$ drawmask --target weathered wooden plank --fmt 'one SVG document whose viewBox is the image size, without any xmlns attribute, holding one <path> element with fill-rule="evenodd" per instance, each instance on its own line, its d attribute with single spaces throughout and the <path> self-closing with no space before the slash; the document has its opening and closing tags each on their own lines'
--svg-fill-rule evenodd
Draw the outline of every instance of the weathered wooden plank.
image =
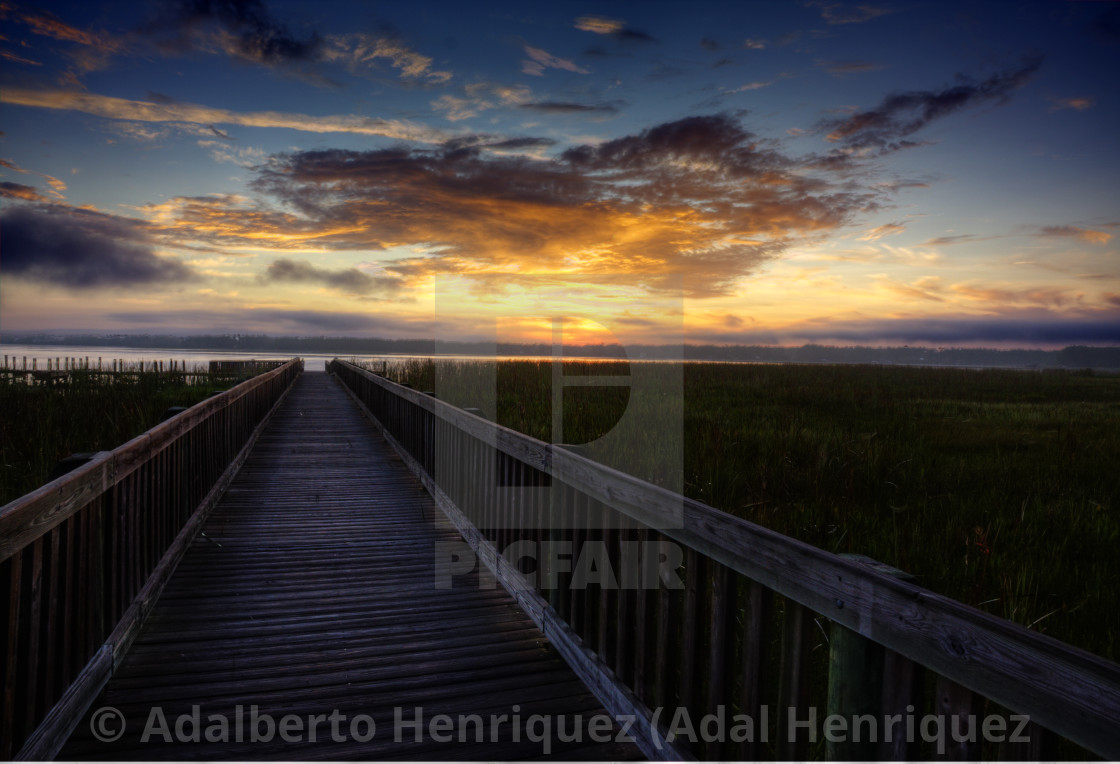
<svg viewBox="0 0 1120 764">
<path fill-rule="evenodd" d="M 547 600 L 530 586 L 514 564 L 505 559 L 486 537 L 456 505 L 384 427 L 371 415 L 371 419 L 409 467 L 415 472 L 446 516 L 497 579 L 516 600 L 522 610 L 539 626 L 550 643 L 566 661 L 612 715 L 634 715 L 636 728 L 635 737 L 643 753 L 650 757 L 676 759 L 684 758 L 683 753 L 664 741 L 664 735 L 650 723 L 651 712 L 641 704 L 629 689 L 614 681 L 613 673 L 596 653 L 590 649 L 549 604 Z"/>
<path fill-rule="evenodd" d="M 681 627 L 680 653 L 674 662 L 679 666 L 679 705 L 689 710 L 695 717 L 699 717 L 698 690 L 698 678 L 697 666 L 702 638 L 701 632 L 708 624 L 701 622 L 701 599 L 705 590 L 704 581 L 706 575 L 707 559 L 691 548 L 685 551 L 685 590 L 683 616 Z"/>
<path fill-rule="evenodd" d="M 936 743 L 937 747 L 936 754 L 937 758 L 958 761 L 974 761 L 980 759 L 980 744 L 982 740 L 981 721 L 983 717 L 982 700 L 965 687 L 943 677 L 937 679 L 935 699 L 936 701 L 935 712 L 943 720 L 944 728 Z"/>
<path fill-rule="evenodd" d="M 809 674 L 808 669 L 809 647 L 809 630 L 813 615 L 797 602 L 786 601 L 783 613 L 782 626 L 778 709 L 778 734 L 777 749 L 781 758 L 785 760 L 803 760 L 807 758 L 809 735 L 807 730 L 790 722 L 807 719 L 809 712 L 808 699 Z"/>
<path fill-rule="evenodd" d="M 578 492 L 572 491 L 568 499 L 571 528 L 569 532 L 572 544 L 572 555 L 573 563 L 581 557 L 588 542 L 586 509 Z M 593 585 L 586 582 L 579 586 L 575 586 L 575 578 L 573 574 L 569 611 L 566 620 L 576 633 L 582 635 L 586 634 L 586 603 L 589 598 L 588 589 L 592 587 L 598 588 L 597 584 Z"/>
<path fill-rule="evenodd" d="M 19 552 L 5 561 L 8 567 L 8 622 L 5 634 L 7 653 L 4 657 L 5 663 L 3 697 L 3 706 L 0 712 L 0 759 L 8 759 L 14 754 L 13 743 L 15 738 L 17 705 L 16 700 L 19 691 L 18 672 L 20 664 L 18 658 L 23 647 L 20 638 L 23 554 Z"/>
<path fill-rule="evenodd" d="M 881 703 L 884 667 L 884 652 L 881 646 L 837 624 L 833 624 L 829 636 L 829 658 L 827 710 L 829 715 L 836 715 L 849 720 L 866 715 L 878 719 L 883 719 Z M 853 730 L 844 735 L 826 741 L 827 759 L 835 761 L 867 761 L 875 758 L 879 741 L 876 734 L 857 736 Z"/>
<path fill-rule="evenodd" d="M 183 556 L 205 523 L 211 512 L 222 497 L 255 446 L 261 435 L 290 393 L 292 388 L 288 387 L 253 431 L 244 445 L 176 536 L 125 611 L 105 642 L 113 646 L 113 662 L 114 668 L 120 664 L 147 617 Z"/>
<path fill-rule="evenodd" d="M 655 687 L 653 707 L 666 707 L 677 700 L 676 664 L 672 659 L 678 648 L 678 635 L 681 628 L 678 603 L 680 592 L 669 590 L 663 583 L 658 590 L 657 638 L 655 653 L 654 683 Z"/>
<path fill-rule="evenodd" d="M 96 497 L 109 483 L 109 474 L 113 457 L 111 452 L 100 452 L 86 464 L 42 486 L 31 493 L 0 508 L 0 560 L 4 560 L 49 531 Z"/>
<path fill-rule="evenodd" d="M 731 677 L 733 652 L 730 640 L 730 624 L 734 619 L 735 599 L 730 590 L 730 572 L 726 567 L 715 564 L 710 572 L 708 646 L 704 672 L 708 686 L 704 711 L 709 714 L 717 714 L 721 706 L 728 707 L 728 681 Z M 707 758 L 727 758 L 725 740 L 709 742 L 706 750 Z"/>
<path fill-rule="evenodd" d="M 61 666 L 58 644 L 62 636 L 60 632 L 63 566 L 61 560 L 63 524 L 53 529 L 47 537 L 48 558 L 45 571 L 47 593 L 43 632 L 44 654 L 44 668 L 41 686 L 45 704 L 52 704 L 60 691 L 56 688 L 58 670 Z"/>
<path fill-rule="evenodd" d="M 767 698 L 767 649 L 770 643 L 773 619 L 773 593 L 757 582 L 742 578 L 739 583 L 746 591 L 746 623 L 742 633 L 742 685 L 741 706 L 744 713 L 752 718 L 755 734 L 744 739 L 741 748 L 741 760 L 752 761 L 762 758 L 762 740 L 768 738 L 768 729 L 764 734 L 762 727 L 765 718 L 762 710 Z"/>
<path fill-rule="evenodd" d="M 923 706 L 923 683 L 924 673 L 920 667 L 912 661 L 890 650 L 884 650 L 882 671 L 883 679 L 881 694 L 881 712 L 884 717 L 897 716 L 903 719 L 908 712 L 907 707 L 917 709 Z M 884 735 L 879 746 L 878 759 L 892 761 L 913 760 L 919 758 L 915 741 L 908 740 L 906 735 L 891 735 L 890 741 Z"/>
<path fill-rule="evenodd" d="M 79 658 L 75 655 L 78 644 L 75 640 L 76 624 L 81 622 L 76 601 L 78 585 L 77 554 L 77 540 L 75 536 L 78 530 L 77 517 L 71 516 L 59 527 L 64 531 L 63 556 L 61 570 L 63 595 L 60 605 L 59 633 L 60 647 L 58 658 L 59 664 L 58 668 L 60 689 L 66 678 L 78 674 Z"/>
<path fill-rule="evenodd" d="M 615 653 L 618 649 L 618 633 L 611 627 L 615 625 L 615 613 L 617 609 L 618 591 L 614 588 L 601 589 L 598 616 L 598 631 L 596 645 L 599 656 L 607 663 L 611 662 Z M 588 506 L 595 506 L 601 519 L 602 539 L 608 549 L 614 548 L 618 535 L 617 524 L 609 510 L 596 502 Z"/>
<path fill-rule="evenodd" d="M 629 543 L 633 524 L 628 518 L 624 518 L 618 523 L 619 527 L 614 535 L 617 539 L 617 544 L 612 544 L 611 564 L 616 572 L 618 592 L 615 605 L 616 637 L 616 646 L 614 658 L 614 666 L 616 675 L 620 681 L 633 688 L 633 677 L 636 630 L 634 616 L 635 591 L 639 581 L 632 580 L 632 573 L 637 570 L 637 562 L 633 557 L 633 544 Z"/>
<path fill-rule="evenodd" d="M 112 649 L 107 645 L 101 648 L 82 670 L 63 695 L 27 740 L 14 758 L 18 760 L 39 761 L 50 761 L 56 757 L 90 705 L 108 681 L 112 668 Z"/>
<path fill-rule="evenodd" d="M 649 666 L 650 644 L 656 637 L 657 624 L 653 616 L 658 590 L 645 587 L 647 583 L 644 579 L 650 561 L 642 559 L 641 563 L 640 578 L 636 585 L 635 598 L 633 647 L 634 651 L 634 678 L 632 686 L 637 697 L 647 704 L 651 704 L 649 688 Z M 643 554 L 648 553 L 649 531 L 641 526 L 637 533 L 637 541 Z"/>
<path fill-rule="evenodd" d="M 504 590 L 480 589 L 477 574 L 459 574 L 449 590 L 435 586 L 433 543 L 458 539 L 452 530 L 432 527 L 432 501 L 341 395 L 329 406 L 298 391 L 332 381 L 304 379 L 283 408 L 285 418 L 266 429 L 165 587 L 105 691 L 104 700 L 123 711 L 130 729 L 142 730 L 150 706 L 158 701 L 171 712 L 202 702 L 210 712 L 237 703 L 309 715 L 341 706 L 367 713 L 390 730 L 393 706 L 422 705 L 426 711 L 523 708 L 526 713 L 606 713 L 576 678 Z M 98 744 L 80 724 L 63 757 L 180 758 L 184 756 L 297 758 L 367 756 L 402 757 L 399 753 L 426 750 L 434 758 L 447 749 L 426 740 L 417 747 L 401 748 L 389 733 L 363 746 L 228 745 L 200 748 L 140 744 L 131 733 L 115 748 Z M 532 743 L 507 737 L 478 748 L 480 758 L 525 758 L 533 753 Z M 557 748 L 578 758 L 591 741 Z M 632 758 L 635 747 L 614 748 L 618 758 Z M 506 561 L 490 547 L 491 562 Z M 151 599 L 144 591 L 134 605 Z"/>
<path fill-rule="evenodd" d="M 39 537 L 31 544 L 31 561 L 28 594 L 28 612 L 25 647 L 21 656 L 28 679 L 20 702 L 22 712 L 25 716 L 24 729 L 33 729 L 37 722 L 37 707 L 40 700 L 40 658 L 42 641 L 43 615 L 43 557 L 44 537 Z"/>
</svg>

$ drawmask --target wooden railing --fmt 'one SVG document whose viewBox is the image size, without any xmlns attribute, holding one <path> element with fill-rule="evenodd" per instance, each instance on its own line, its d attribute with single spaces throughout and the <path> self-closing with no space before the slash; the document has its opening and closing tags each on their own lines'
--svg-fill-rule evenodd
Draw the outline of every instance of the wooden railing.
<svg viewBox="0 0 1120 764">
<path fill-rule="evenodd" d="M 1120 759 L 1120 666 L 914 585 L 874 561 L 833 555 L 496 424 L 337 359 L 327 367 L 345 384 L 411 466 L 472 548 L 521 604 L 611 713 L 638 717 L 631 732 L 650 757 L 893 759 L 1054 758 L 1060 738 L 1107 759 Z M 610 568 L 618 585 L 573 586 L 573 568 L 585 573 Z M 577 559 L 588 548 L 607 550 L 595 565 L 582 565 Z M 463 570 L 460 553 L 443 572 Z"/>
<path fill-rule="evenodd" d="M 83 466 L 0 508 L 0 607 L 6 616 L 0 670 L 3 692 L 0 714 L 0 758 L 52 759 L 127 650 L 174 567 L 247 454 L 261 426 L 303 369 L 303 361 L 295 358 L 279 367 L 197 404 L 112 451 L 100 453 Z"/>
</svg>

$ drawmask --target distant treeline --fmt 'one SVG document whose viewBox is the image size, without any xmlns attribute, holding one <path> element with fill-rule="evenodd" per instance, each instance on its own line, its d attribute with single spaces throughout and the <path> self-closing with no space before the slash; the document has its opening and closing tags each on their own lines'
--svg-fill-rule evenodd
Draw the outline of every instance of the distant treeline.
<svg viewBox="0 0 1120 764">
<path fill-rule="evenodd" d="M 795 363 L 913 364 L 996 367 L 1120 369 L 1120 347 L 1069 346 L 1060 350 L 908 347 L 834 346 L 811 344 L 794 347 L 744 345 L 648 345 L 627 346 L 599 344 L 565 346 L 565 355 L 608 358 L 680 359 L 693 360 Z M 510 356 L 551 356 L 551 344 L 489 343 L 449 341 L 319 336 L 217 335 L 172 336 L 168 335 L 28 335 L 0 334 L 0 343 L 28 345 L 108 346 L 126 348 L 237 351 L 277 355 L 330 354 L 341 356 L 447 354 L 473 356 Z"/>
</svg>

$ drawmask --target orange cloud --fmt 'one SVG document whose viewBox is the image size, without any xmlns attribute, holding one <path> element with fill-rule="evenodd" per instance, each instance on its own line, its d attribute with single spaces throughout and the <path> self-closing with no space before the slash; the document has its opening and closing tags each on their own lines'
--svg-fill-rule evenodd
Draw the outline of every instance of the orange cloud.
<svg viewBox="0 0 1120 764">
<path fill-rule="evenodd" d="M 317 225 L 297 215 L 261 208 L 243 197 L 232 195 L 215 195 L 206 197 L 178 197 L 161 204 L 146 205 L 142 209 L 149 218 L 152 231 L 159 234 L 165 244 L 173 246 L 202 242 L 220 250 L 255 248 L 282 250 L 320 248 L 355 230 L 354 225 L 344 226 Z"/>
<path fill-rule="evenodd" d="M 420 80 L 432 84 L 443 84 L 452 78 L 452 72 L 431 69 L 432 59 L 413 51 L 400 41 L 385 37 L 374 37 L 361 33 L 327 37 L 319 54 L 324 61 L 342 63 L 356 73 L 378 59 L 385 59 L 407 80 Z"/>
<path fill-rule="evenodd" d="M 1114 237 L 1107 232 L 1071 226 L 1048 226 L 1042 228 L 1039 235 L 1046 237 L 1073 237 L 1092 244 L 1105 245 Z"/>
<path fill-rule="evenodd" d="M 875 277 L 879 284 L 888 290 L 904 297 L 925 301 L 944 302 L 947 298 L 942 294 L 944 290 L 938 277 L 923 277 L 910 284 L 900 282 L 884 275 L 880 275 Z"/>
<path fill-rule="evenodd" d="M 0 51 L 0 57 L 13 62 L 27 65 L 38 66 L 42 66 L 41 62 L 19 56 L 13 53 L 6 51 Z"/>
<path fill-rule="evenodd" d="M 739 279 L 795 242 L 836 229 L 867 204 L 871 196 L 833 186 L 827 179 L 806 174 L 794 160 L 759 146 L 752 136 L 727 117 L 689 118 L 593 147 L 578 147 L 551 161 L 485 154 L 478 148 L 458 144 L 445 150 L 315 151 L 276 157 L 260 171 L 254 187 L 298 211 L 297 217 L 252 218 L 253 229 L 263 232 L 295 231 L 296 238 L 339 251 L 414 246 L 428 254 L 386 263 L 386 270 L 414 282 L 439 274 L 458 274 L 486 293 L 511 282 L 542 289 L 549 285 L 612 285 L 654 293 L 673 289 L 697 297 L 728 294 Z M 234 216 L 240 212 L 207 202 L 207 215 Z"/>
<path fill-rule="evenodd" d="M 452 137 L 450 133 L 402 120 L 389 120 L 352 115 L 314 116 L 296 113 L 276 112 L 236 112 L 194 104 L 177 102 L 163 103 L 131 100 L 73 91 L 42 91 L 19 88 L 4 88 L 0 93 L 0 103 L 51 109 L 76 111 L 106 118 L 150 123 L 185 122 L 204 125 L 229 124 L 250 127 L 286 128 L 314 133 L 348 133 L 380 136 L 410 141 L 429 142 L 442 142 Z"/>
<path fill-rule="evenodd" d="M 1023 308 L 1069 309 L 1084 305 L 1085 299 L 1084 293 L 1066 288 L 1008 285 L 995 285 L 968 283 L 943 284 L 940 277 L 928 276 L 920 278 L 911 283 L 900 282 L 880 274 L 876 279 L 881 286 L 901 296 L 922 301 L 949 302 L 975 309 L 970 303 L 983 303 L 983 309 L 1003 310 L 1010 307 Z"/>
<path fill-rule="evenodd" d="M 858 238 L 859 241 L 874 241 L 887 236 L 899 234 L 906 230 L 906 225 L 895 223 L 888 223 L 869 230 L 866 234 Z"/>
<path fill-rule="evenodd" d="M 61 192 L 67 190 L 67 186 L 65 182 L 57 178 L 43 173 L 30 171 L 22 168 L 14 163 L 0 158 L 0 167 L 9 170 L 23 174 L 34 174 L 44 179 L 51 188 L 51 193 L 60 200 L 65 198 Z M 40 195 L 39 199 L 45 201 L 51 201 Z M 18 198 L 30 199 L 30 197 L 20 195 Z M 21 188 L 31 188 L 22 185 Z M 37 190 L 35 195 L 39 196 Z"/>
<path fill-rule="evenodd" d="M 626 22 L 595 16 L 585 16 L 577 18 L 574 28 L 584 31 L 592 32 L 604 35 L 613 34 L 623 29 Z"/>
<path fill-rule="evenodd" d="M 544 50 L 525 45 L 524 50 L 528 58 L 522 62 L 522 73 L 536 76 L 543 76 L 544 70 L 548 68 L 554 68 L 582 74 L 590 74 L 589 70 L 581 67 L 569 60 L 556 57 Z"/>
<path fill-rule="evenodd" d="M 1096 104 L 1092 98 L 1084 97 L 1074 98 L 1056 99 L 1050 110 L 1055 111 L 1066 109 L 1073 109 L 1079 111 L 1088 110 Z"/>
<path fill-rule="evenodd" d="M 1033 287 L 1017 288 L 956 284 L 951 287 L 953 293 L 970 300 L 994 303 L 1000 306 L 1010 306 L 1064 308 L 1079 304 L 1084 300 L 1082 293 L 1072 293 L 1067 289 L 1047 287 L 1043 288 Z"/>
<path fill-rule="evenodd" d="M 31 28 L 34 33 L 60 40 L 72 42 L 87 46 L 115 50 L 119 49 L 119 44 L 106 36 L 84 31 L 63 22 L 52 15 L 33 15 L 29 13 L 20 13 L 18 19 Z"/>
</svg>

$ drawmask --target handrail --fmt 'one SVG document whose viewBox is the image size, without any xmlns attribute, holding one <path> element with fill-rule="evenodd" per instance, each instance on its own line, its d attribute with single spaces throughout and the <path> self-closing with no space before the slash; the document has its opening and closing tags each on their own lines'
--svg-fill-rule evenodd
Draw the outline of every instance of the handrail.
<svg viewBox="0 0 1120 764">
<path fill-rule="evenodd" d="M 6 615 L 0 680 L 3 690 L 0 718 L 0 758 L 51 758 L 126 651 L 175 565 L 240 465 L 262 425 L 302 371 L 303 361 L 297 358 L 185 410 L 110 452 L 101 452 L 88 463 L 0 508 L 0 605 Z"/>
<path fill-rule="evenodd" d="M 815 613 L 856 636 L 861 648 L 887 649 L 866 668 L 889 674 L 870 705 L 884 713 L 909 710 L 922 717 L 921 668 L 937 682 L 937 711 L 955 717 L 977 709 L 980 695 L 1012 712 L 1031 717 L 1035 749 L 1013 749 L 1012 758 L 1045 754 L 1036 747 L 1051 731 L 1110 760 L 1120 758 L 1120 665 L 929 591 L 865 563 L 829 553 L 489 421 L 337 359 L 328 367 L 371 412 L 447 510 L 461 512 L 460 529 L 480 543 L 479 555 L 493 564 L 506 586 L 523 591 L 531 582 L 503 552 L 519 540 L 580 542 L 598 536 L 609 541 L 613 563 L 629 551 L 623 540 L 670 541 L 684 546 L 684 591 L 678 595 L 665 589 L 607 592 L 533 588 L 570 628 L 581 647 L 593 649 L 624 691 L 646 708 L 686 707 L 695 721 L 724 702 L 728 708 L 759 708 L 768 679 L 765 637 L 774 609 L 770 591 L 785 599 L 778 706 L 798 707 L 806 719 L 805 639 Z M 498 491 L 496 485 L 551 486 L 561 499 L 545 508 L 533 494 Z M 623 531 L 587 524 L 594 510 L 621 512 Z M 885 754 L 919 759 L 918 748 L 855 749 L 861 759 Z M 716 742 L 691 749 L 710 756 L 758 753 L 756 748 L 730 749 Z M 694 624 L 669 637 L 639 632 L 670 626 L 683 615 Z M 781 758 L 804 758 L 804 741 L 782 741 Z M 680 668 L 657 665 L 674 653 L 679 655 Z M 975 739 L 962 746 L 962 755 L 979 755 Z M 573 530 L 556 533 L 558 512 Z M 744 678 L 721 678 L 733 665 Z M 683 675 L 707 666 L 702 679 Z"/>
</svg>

